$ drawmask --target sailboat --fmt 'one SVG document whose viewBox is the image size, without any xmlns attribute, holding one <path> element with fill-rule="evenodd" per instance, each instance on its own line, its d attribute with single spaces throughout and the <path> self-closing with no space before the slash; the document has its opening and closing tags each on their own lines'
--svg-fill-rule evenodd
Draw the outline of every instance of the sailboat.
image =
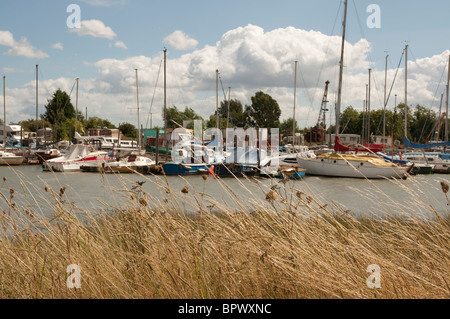
<svg viewBox="0 0 450 319">
<path fill-rule="evenodd" d="M 10 166 L 16 165 L 20 165 L 24 162 L 25 158 L 22 156 L 18 156 L 12 153 L 7 152 L 6 149 L 6 76 L 3 76 L 3 95 L 4 109 L 3 130 L 3 144 L 4 150 L 0 152 L 0 165 L 3 166 L 7 165 Z"/>
<path fill-rule="evenodd" d="M 297 161 L 300 167 L 305 168 L 308 175 L 354 178 L 380 179 L 383 178 L 404 178 L 412 167 L 403 167 L 387 162 L 378 156 L 368 155 L 342 154 L 338 151 L 346 151 L 357 152 L 362 150 L 351 150 L 343 149 L 339 141 L 339 122 L 342 92 L 342 86 L 344 55 L 346 27 L 348 0 L 345 0 L 345 5 L 341 51 L 338 97 L 336 112 L 336 129 L 337 127 L 335 149 L 336 153 L 331 153 L 323 154 L 318 156 L 311 154 L 307 157 L 297 157 Z"/>
<path fill-rule="evenodd" d="M 428 166 L 432 166 L 435 173 L 446 174 L 450 174 L 450 153 L 436 151 L 432 152 L 425 152 L 425 150 L 436 149 L 442 149 L 446 150 L 450 146 L 450 142 L 448 136 L 449 131 L 448 124 L 449 86 L 450 88 L 450 57 L 449 55 L 448 70 L 448 77 L 446 89 L 446 93 L 447 97 L 446 101 L 445 126 L 445 142 L 431 142 L 427 144 L 415 144 L 408 139 L 405 131 L 404 144 L 405 148 L 420 150 L 423 152 L 414 151 L 416 152 L 405 152 L 404 157 L 417 165 Z M 442 105 L 442 97 L 441 99 L 441 107 Z"/>
</svg>

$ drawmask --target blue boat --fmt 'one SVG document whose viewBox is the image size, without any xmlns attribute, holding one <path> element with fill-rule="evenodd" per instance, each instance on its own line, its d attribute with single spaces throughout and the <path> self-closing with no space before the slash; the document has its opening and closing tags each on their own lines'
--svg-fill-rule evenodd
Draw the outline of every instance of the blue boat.
<svg viewBox="0 0 450 319">
<path fill-rule="evenodd" d="M 197 175 L 214 174 L 214 166 L 211 164 L 191 164 L 181 163 L 177 164 L 177 163 L 170 162 L 162 165 L 162 173 L 166 175 L 186 176 L 187 175 Z"/>
<path fill-rule="evenodd" d="M 386 162 L 392 162 L 396 164 L 405 165 L 409 164 L 411 162 L 408 160 L 401 159 L 399 155 L 395 155 L 394 157 L 388 155 L 380 152 L 377 153 L 377 155 L 382 157 Z"/>
<path fill-rule="evenodd" d="M 306 169 L 304 169 L 297 167 L 284 167 L 279 170 L 279 175 L 278 177 L 282 179 L 289 179 L 293 180 L 302 179 L 305 177 L 306 173 Z"/>
</svg>

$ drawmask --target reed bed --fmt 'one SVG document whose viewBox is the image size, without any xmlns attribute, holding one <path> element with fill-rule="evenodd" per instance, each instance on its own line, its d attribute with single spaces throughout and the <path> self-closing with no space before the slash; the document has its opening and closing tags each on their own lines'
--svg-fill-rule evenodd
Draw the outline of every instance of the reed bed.
<svg viewBox="0 0 450 319">
<path fill-rule="evenodd" d="M 0 298 L 89 299 L 292 299 L 433 298 L 450 298 L 450 218 L 438 214 L 434 208 L 421 206 L 419 210 L 428 210 L 435 218 L 416 218 L 408 206 L 401 217 L 391 211 L 395 206 L 390 203 L 384 210 L 389 217 L 380 218 L 354 217 L 343 209 L 320 201 L 314 196 L 300 191 L 290 182 L 259 186 L 263 197 L 242 185 L 241 189 L 231 189 L 219 178 L 216 182 L 236 201 L 233 209 L 209 195 L 203 190 L 194 190 L 185 179 L 186 187 L 174 190 L 164 178 L 139 176 L 141 180 L 161 189 L 161 196 L 150 196 L 139 183 L 130 187 L 128 178 L 123 176 L 123 186 L 110 191 L 121 207 L 104 203 L 104 210 L 91 211 L 79 207 L 80 203 L 70 201 L 70 192 L 63 186 L 55 191 L 47 185 L 22 184 L 22 189 L 0 193 L 5 208 L 0 214 Z M 381 289 L 372 289 L 367 286 L 368 265 L 378 264 L 381 269 Z M 67 267 L 74 264 L 81 268 L 81 288 L 69 289 Z M 237 193 L 245 194 L 250 205 L 243 204 Z M 442 196 L 443 205 L 447 205 L 446 193 Z M 15 198 L 21 192 L 27 200 Z"/>
</svg>

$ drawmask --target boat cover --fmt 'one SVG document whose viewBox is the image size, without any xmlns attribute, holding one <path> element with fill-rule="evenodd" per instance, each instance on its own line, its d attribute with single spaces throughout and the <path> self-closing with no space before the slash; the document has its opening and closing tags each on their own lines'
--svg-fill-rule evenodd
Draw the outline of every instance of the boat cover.
<svg viewBox="0 0 450 319">
<path fill-rule="evenodd" d="M 437 143 L 425 144 L 418 144 L 412 143 L 406 136 L 404 139 L 404 144 L 405 148 L 425 149 L 436 147 L 450 146 L 450 141 L 448 142 Z"/>
</svg>

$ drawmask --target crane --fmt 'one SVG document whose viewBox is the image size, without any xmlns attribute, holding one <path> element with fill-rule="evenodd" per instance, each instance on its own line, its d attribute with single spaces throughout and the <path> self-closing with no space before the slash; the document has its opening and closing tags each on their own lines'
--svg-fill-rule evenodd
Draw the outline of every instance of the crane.
<svg viewBox="0 0 450 319">
<path fill-rule="evenodd" d="M 328 97 L 328 89 L 330 82 L 331 81 L 326 81 L 325 84 L 326 84 L 325 89 L 324 95 L 322 101 L 320 112 L 317 124 L 317 128 L 321 128 L 322 127 L 325 131 L 326 127 L 326 112 L 330 110 L 327 109 Z M 322 121 L 322 125 L 321 123 Z"/>
</svg>

